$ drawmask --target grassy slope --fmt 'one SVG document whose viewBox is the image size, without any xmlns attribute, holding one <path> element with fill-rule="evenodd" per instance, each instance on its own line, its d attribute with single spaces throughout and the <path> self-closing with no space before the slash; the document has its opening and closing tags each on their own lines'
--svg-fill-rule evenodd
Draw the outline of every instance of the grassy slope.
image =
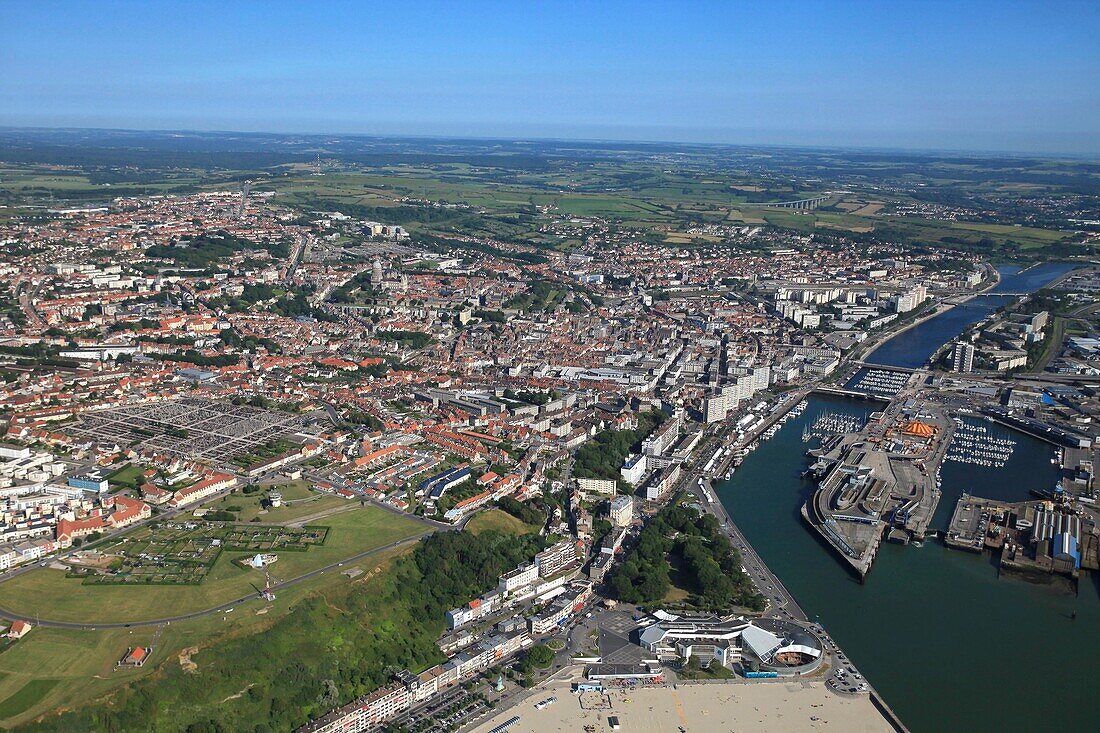
<svg viewBox="0 0 1100 733">
<path fill-rule="evenodd" d="M 151 644 L 155 633 L 155 628 L 144 628 L 86 631 L 38 628 L 0 654 L 0 725 L 8 726 L 25 722 L 52 710 L 73 708 L 111 693 L 126 685 L 157 674 L 172 678 L 182 673 L 179 657 L 181 650 L 197 647 L 201 650 L 190 655 L 201 675 L 208 660 L 208 653 L 201 651 L 230 639 L 247 636 L 264 631 L 289 613 L 295 603 L 313 593 L 339 591 L 353 582 L 339 573 L 326 574 L 314 580 L 280 591 L 275 601 L 269 604 L 257 598 L 239 606 L 230 614 L 217 614 L 164 627 L 147 664 L 141 669 L 115 670 L 115 664 L 130 646 Z M 363 579 L 383 572 L 394 558 L 410 550 L 408 546 L 380 553 L 348 566 L 361 568 L 365 573 L 354 582 L 371 582 Z M 60 680 L 60 685 L 46 687 L 40 683 L 45 680 Z M 15 711 L 15 703 L 24 706 L 24 711 Z M 37 693 L 28 703 L 30 690 Z"/>
<path fill-rule="evenodd" d="M 240 568 L 231 561 L 249 553 L 223 553 L 206 579 L 198 586 L 86 586 L 79 580 L 65 577 L 64 570 L 38 569 L 0 584 L 0 607 L 23 614 L 47 613 L 50 619 L 94 623 L 127 622 L 203 610 L 248 594 L 263 586 L 263 576 L 257 571 Z M 328 517 L 317 523 L 331 528 L 325 544 L 302 552 L 283 552 L 271 569 L 272 574 L 282 581 L 362 552 L 419 534 L 424 526 L 373 507 L 364 507 Z"/>
<path fill-rule="evenodd" d="M 490 530 L 494 530 L 509 534 L 518 535 L 533 532 L 537 532 L 542 528 L 526 524 L 519 519 L 499 509 L 490 509 L 475 516 L 466 526 L 467 530 L 476 534 Z"/>
<path fill-rule="evenodd" d="M 257 599 L 238 606 L 232 614 L 204 618 L 182 638 L 180 623 L 167 628 L 160 644 L 166 650 L 142 671 L 143 678 L 122 686 L 113 682 L 101 682 L 93 675 L 57 687 L 77 690 L 69 702 L 50 695 L 16 721 L 0 721 L 8 725 L 32 719 L 44 710 L 75 708 L 71 713 L 40 718 L 37 725 L 17 727 L 20 733 L 83 733 L 90 730 L 177 732 L 183 730 L 275 732 L 293 729 L 339 702 L 367 693 L 385 682 L 393 665 L 419 671 L 443 660 L 435 642 L 444 627 L 442 613 L 424 613 L 425 607 L 454 606 L 454 593 L 466 597 L 470 591 L 436 585 L 453 552 L 477 554 L 479 562 L 490 562 L 492 577 L 540 544 L 488 532 L 476 539 L 473 545 L 498 548 L 482 555 L 450 533 L 437 534 L 436 555 L 430 558 L 434 581 L 393 551 L 388 562 L 351 581 L 339 573 L 325 573 L 310 592 L 298 587 L 280 595 L 266 615 L 257 615 L 265 604 Z M 194 668 L 186 669 L 176 650 L 193 645 L 201 649 L 185 651 Z M 462 583 L 480 582 L 471 568 Z M 455 560 L 457 567 L 466 568 L 466 561 Z"/>
</svg>

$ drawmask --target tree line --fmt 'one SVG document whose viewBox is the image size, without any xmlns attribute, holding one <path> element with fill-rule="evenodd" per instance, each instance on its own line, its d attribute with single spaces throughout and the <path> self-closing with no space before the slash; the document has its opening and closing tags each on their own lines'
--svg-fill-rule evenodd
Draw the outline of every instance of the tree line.
<svg viewBox="0 0 1100 733">
<path fill-rule="evenodd" d="M 575 456 L 574 475 L 581 478 L 619 479 L 622 464 L 631 453 L 640 452 L 642 441 L 667 418 L 663 412 L 653 410 L 637 415 L 637 428 L 624 430 L 609 429 L 601 431 L 578 449 Z"/>
</svg>

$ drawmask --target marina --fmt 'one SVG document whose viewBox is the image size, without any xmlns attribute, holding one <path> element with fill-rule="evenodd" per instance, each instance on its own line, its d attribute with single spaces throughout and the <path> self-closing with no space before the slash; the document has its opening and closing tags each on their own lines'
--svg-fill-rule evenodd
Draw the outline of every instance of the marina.
<svg viewBox="0 0 1100 733">
<path fill-rule="evenodd" d="M 805 426 L 802 433 L 802 442 L 809 442 L 813 440 L 822 441 L 833 436 L 857 432 L 864 427 L 865 421 L 857 415 L 833 412 L 826 410 L 819 413 L 814 421 Z"/>
<path fill-rule="evenodd" d="M 872 566 L 883 538 L 903 544 L 924 539 L 940 499 L 939 466 L 953 435 L 953 424 L 938 406 L 909 398 L 890 402 L 885 409 L 862 418 L 828 411 L 802 429 L 803 442 L 817 441 L 818 446 L 807 451 L 813 463 L 805 475 L 818 481 L 816 489 L 799 511 L 804 521 L 825 540 L 828 546 L 863 581 Z"/>
<path fill-rule="evenodd" d="M 892 398 L 902 390 L 912 377 L 912 372 L 870 367 L 863 367 L 845 384 L 845 389 L 866 393 L 885 398 Z"/>
<path fill-rule="evenodd" d="M 1017 443 L 1014 439 L 1007 437 L 995 437 L 987 426 L 968 420 L 956 419 L 953 437 L 943 460 L 982 466 L 1001 468 L 1005 466 L 1012 455 Z"/>
<path fill-rule="evenodd" d="M 760 434 L 758 440 L 767 440 L 774 436 L 788 421 L 798 418 L 804 412 L 806 404 L 806 400 L 802 399 L 789 410 L 785 412 Z"/>
<path fill-rule="evenodd" d="M 1074 702 L 1091 675 L 1089 661 L 1100 653 L 1100 641 L 1094 633 L 1083 644 L 1076 623 L 1100 623 L 1100 585 L 1095 574 L 1074 577 L 1080 553 L 1086 566 L 1095 561 L 1094 548 L 1076 546 L 1067 538 L 1076 531 L 1065 510 L 1054 511 L 1061 456 L 1078 445 L 1076 434 L 993 407 L 976 410 L 919 399 L 920 383 L 910 371 L 879 370 L 869 363 L 840 388 L 817 388 L 801 416 L 779 429 L 754 455 L 747 456 L 736 475 L 712 488 L 752 544 L 805 607 L 811 610 L 860 664 L 911 730 L 1029 730 L 1088 726 L 1088 715 Z M 867 361 L 911 370 L 922 367 L 943 343 L 990 312 L 1003 297 L 986 297 L 948 310 L 890 340 Z M 972 641 L 963 624 L 944 624 L 944 619 L 969 617 L 980 613 L 984 637 L 1013 643 L 983 645 L 983 675 L 944 675 L 944 664 Z M 1055 692 L 1040 711 L 1027 703 L 1029 681 L 1009 671 L 1023 658 L 1070 660 L 1049 673 Z M 1072 268 L 1058 263 L 1028 269 L 1003 268 L 1000 289 L 1006 292 L 1038 287 Z M 898 664 L 896 647 L 885 642 L 901 630 L 921 643 L 905 645 L 905 664 Z M 1059 572 L 1075 581 L 1071 586 L 1031 584 L 1036 568 L 1047 577 Z M 1004 703 L 976 709 L 968 703 L 992 695 Z M 865 401 L 872 396 L 891 401 L 881 412 Z M 872 561 L 887 569 L 868 577 Z M 987 549 L 999 554 L 992 563 L 982 556 Z M 1046 497 L 1045 502 L 1027 502 L 1031 495 Z M 1045 528 L 1037 535 L 1033 529 L 1040 520 Z M 797 532 L 799 523 L 815 531 Z M 808 443 L 810 468 L 803 454 Z M 1021 627 L 1037 632 L 1021 636 Z"/>
</svg>

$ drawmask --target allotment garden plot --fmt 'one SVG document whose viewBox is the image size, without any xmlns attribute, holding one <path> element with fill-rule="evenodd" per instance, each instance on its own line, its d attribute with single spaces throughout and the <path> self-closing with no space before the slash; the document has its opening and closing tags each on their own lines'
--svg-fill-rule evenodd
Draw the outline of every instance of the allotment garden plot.
<svg viewBox="0 0 1100 733">
<path fill-rule="evenodd" d="M 197 584 L 206 578 L 223 551 L 274 555 L 280 552 L 303 552 L 324 543 L 329 531 L 327 527 L 308 526 L 299 528 L 273 525 L 199 522 L 167 522 L 139 530 L 102 549 L 99 562 L 82 563 L 72 573 L 84 578 L 84 584 L 134 585 L 149 584 Z"/>
</svg>

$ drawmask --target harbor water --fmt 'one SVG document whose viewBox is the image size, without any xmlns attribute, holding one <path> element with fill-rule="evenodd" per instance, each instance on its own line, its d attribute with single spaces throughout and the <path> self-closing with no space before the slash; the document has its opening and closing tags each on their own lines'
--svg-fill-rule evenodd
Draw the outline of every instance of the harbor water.
<svg viewBox="0 0 1100 733">
<path fill-rule="evenodd" d="M 745 536 L 811 617 L 819 619 L 914 733 L 949 731 L 1095 730 L 1095 715 L 1089 703 L 1096 661 L 1100 656 L 1100 587 L 1092 577 L 1083 581 L 1076 596 L 1059 584 L 1041 585 L 998 573 L 992 557 L 948 549 L 930 537 L 921 546 L 884 543 L 864 585 L 801 520 L 798 510 L 814 489 L 814 483 L 800 476 L 806 466 L 804 432 L 822 412 L 866 416 L 877 404 L 813 396 L 804 412 L 751 452 L 730 480 L 716 484 L 718 496 Z M 961 493 L 1008 500 L 1028 500 L 1030 489 L 1052 489 L 1057 475 L 1052 445 L 983 421 L 993 435 L 1015 441 L 1011 457 L 1000 467 L 948 461 L 942 468 L 942 498 L 931 529 L 943 531 Z"/>
<path fill-rule="evenodd" d="M 871 353 L 866 359 L 866 363 L 909 368 L 920 368 L 929 360 L 939 347 L 958 336 L 969 326 L 980 321 L 998 308 L 1011 302 L 1014 298 L 996 293 L 1016 293 L 1033 292 L 1077 266 L 1072 263 L 1046 263 L 1023 270 L 1015 266 L 1004 266 L 997 268 L 1002 278 L 997 286 L 991 290 L 989 295 L 981 295 L 925 321 L 914 327 L 895 336 Z"/>
</svg>

